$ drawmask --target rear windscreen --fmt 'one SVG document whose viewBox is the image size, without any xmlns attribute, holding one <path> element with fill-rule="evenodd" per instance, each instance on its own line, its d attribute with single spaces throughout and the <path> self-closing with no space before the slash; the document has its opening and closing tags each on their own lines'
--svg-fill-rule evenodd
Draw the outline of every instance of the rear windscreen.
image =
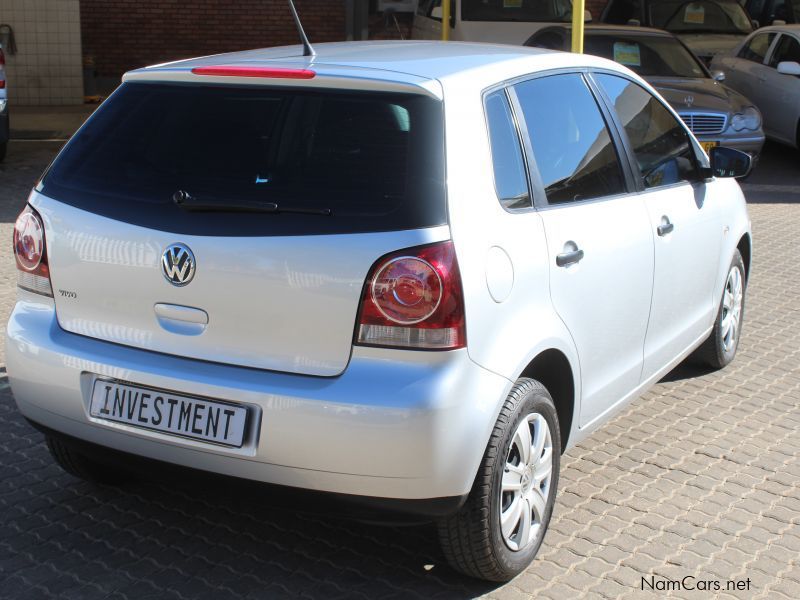
<svg viewBox="0 0 800 600">
<path fill-rule="evenodd" d="M 392 93 L 319 91 L 186 84 L 126 83 L 103 105 L 63 150 L 47 173 L 39 189 L 44 195 L 103 216 L 161 230 L 200 235 L 289 235 L 401 230 L 446 224 L 443 117 L 441 103 L 421 95 Z M 281 213 L 189 212 L 172 201 L 177 192 L 185 192 L 198 202 L 220 205 L 275 203 L 283 210 L 329 210 L 332 215 Z"/>
</svg>

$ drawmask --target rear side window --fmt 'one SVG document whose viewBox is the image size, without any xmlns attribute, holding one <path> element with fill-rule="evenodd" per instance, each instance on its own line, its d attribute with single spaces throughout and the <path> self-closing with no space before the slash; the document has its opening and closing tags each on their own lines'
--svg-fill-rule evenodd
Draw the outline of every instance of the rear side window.
<svg viewBox="0 0 800 600">
<path fill-rule="evenodd" d="M 519 139 L 507 97 L 504 91 L 497 91 L 486 97 L 486 112 L 491 146 L 495 185 L 498 197 L 502 206 L 508 210 L 527 208 L 531 206 L 525 167 Z"/>
<path fill-rule="evenodd" d="M 446 224 L 444 180 L 444 141 L 441 102 L 420 95 L 176 84 L 127 83 L 104 104 L 59 156 L 43 180 L 42 194 L 110 218 L 158 229 L 201 235 L 285 235 L 399 230 Z M 275 203 L 282 209 L 330 209 L 332 215 L 282 213 L 276 214 L 186 212 L 172 201 L 180 189 L 199 201 L 213 203 Z"/>
<path fill-rule="evenodd" d="M 535 159 L 545 190 L 548 203 L 557 204 L 621 194 L 626 190 L 621 164 L 601 111 L 581 75 L 577 74 L 565 74 L 538 78 L 516 85 L 515 89 L 523 112 Z"/>
<path fill-rule="evenodd" d="M 700 177 L 696 156 L 687 131 L 675 117 L 664 107 L 660 101 L 642 87 L 622 77 L 598 73 L 595 77 L 614 105 L 628 137 L 639 167 L 646 189 L 679 183 L 683 181 L 697 181 Z"/>
<path fill-rule="evenodd" d="M 739 51 L 739 57 L 751 61 L 759 63 L 763 63 L 768 50 L 771 45 L 775 35 L 774 33 L 765 33 L 756 35 Z"/>
</svg>

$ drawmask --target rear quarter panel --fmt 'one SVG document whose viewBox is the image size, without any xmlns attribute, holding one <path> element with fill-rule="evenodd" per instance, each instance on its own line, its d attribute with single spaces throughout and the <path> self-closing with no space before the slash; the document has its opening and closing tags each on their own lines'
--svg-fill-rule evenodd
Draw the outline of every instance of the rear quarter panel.
<svg viewBox="0 0 800 600">
<path fill-rule="evenodd" d="M 465 292 L 468 352 L 473 361 L 509 380 L 508 389 L 533 358 L 547 349 L 559 349 L 572 365 L 576 398 L 580 398 L 578 359 L 570 335 L 553 308 L 549 285 L 549 259 L 542 220 L 536 211 L 509 213 L 502 208 L 496 195 L 482 94 L 469 83 L 467 76 L 449 79 L 445 91 L 448 203 L 451 232 L 455 245 Z M 485 400 L 495 403 L 495 419 L 506 395 Z M 494 425 L 493 421 L 487 427 L 485 441 Z"/>
</svg>

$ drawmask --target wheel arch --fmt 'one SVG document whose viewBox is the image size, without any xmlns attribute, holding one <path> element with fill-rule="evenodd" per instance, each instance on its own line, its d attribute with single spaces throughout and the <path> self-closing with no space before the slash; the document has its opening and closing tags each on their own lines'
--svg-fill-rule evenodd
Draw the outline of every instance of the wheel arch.
<svg viewBox="0 0 800 600">
<path fill-rule="evenodd" d="M 749 234 L 745 233 L 738 242 L 737 247 L 742 257 L 745 270 L 745 281 L 748 283 L 751 269 L 752 249 L 752 242 Z"/>
<path fill-rule="evenodd" d="M 537 380 L 545 386 L 553 399 L 559 419 L 559 425 L 562 453 L 566 450 L 572 428 L 577 403 L 576 396 L 575 374 L 569 360 L 565 354 L 558 349 L 552 348 L 543 351 L 536 355 L 523 370 L 519 376 Z"/>
</svg>

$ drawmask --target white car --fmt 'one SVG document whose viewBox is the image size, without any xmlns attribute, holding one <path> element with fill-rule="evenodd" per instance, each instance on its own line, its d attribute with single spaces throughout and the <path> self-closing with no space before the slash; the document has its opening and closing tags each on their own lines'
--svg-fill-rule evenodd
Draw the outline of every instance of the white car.
<svg viewBox="0 0 800 600">
<path fill-rule="evenodd" d="M 737 353 L 751 252 L 750 225 L 742 192 L 732 176 L 745 176 L 751 159 L 739 151 L 715 147 L 709 160 L 675 111 L 640 77 L 614 62 L 589 56 L 504 46 L 426 42 L 322 44 L 314 57 L 302 57 L 294 46 L 187 60 L 134 71 L 68 143 L 31 194 L 13 232 L 19 293 L 6 333 L 7 371 L 20 412 L 44 432 L 55 460 L 76 476 L 107 481 L 121 478 L 121 466 L 140 457 L 241 478 L 345 495 L 348 499 L 437 518 L 444 552 L 456 570 L 500 582 L 524 570 L 541 544 L 554 506 L 561 455 L 696 350 L 713 367 L 724 367 Z"/>
<path fill-rule="evenodd" d="M 763 116 L 763 128 L 767 138 L 800 148 L 800 24 L 766 27 L 758 30 L 749 36 L 732 54 L 716 56 L 711 68 L 725 72 L 725 84 L 743 94 L 756 104 Z"/>
</svg>

